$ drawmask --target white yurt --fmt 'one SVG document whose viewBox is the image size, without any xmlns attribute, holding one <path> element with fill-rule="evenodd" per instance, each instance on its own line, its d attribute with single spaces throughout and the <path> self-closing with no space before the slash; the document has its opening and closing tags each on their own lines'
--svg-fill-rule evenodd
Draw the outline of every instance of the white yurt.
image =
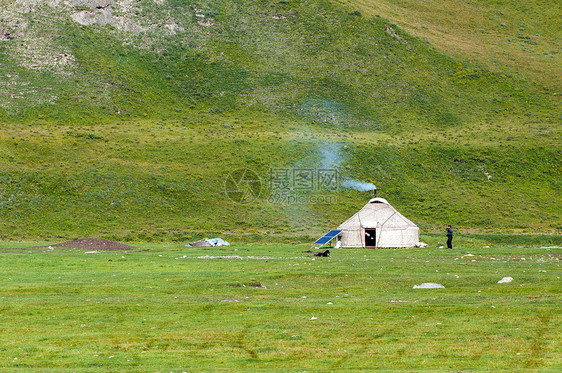
<svg viewBox="0 0 562 373">
<path fill-rule="evenodd" d="M 363 208 L 339 226 L 337 230 L 341 230 L 338 239 L 338 246 L 349 248 L 401 248 L 414 247 L 419 245 L 419 228 L 411 221 L 405 217 L 389 204 L 386 199 L 374 197 Z"/>
</svg>

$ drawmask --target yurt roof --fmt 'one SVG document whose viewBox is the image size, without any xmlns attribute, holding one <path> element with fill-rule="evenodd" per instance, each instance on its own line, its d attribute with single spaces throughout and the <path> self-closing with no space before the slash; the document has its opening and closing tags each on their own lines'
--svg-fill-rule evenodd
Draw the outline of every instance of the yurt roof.
<svg viewBox="0 0 562 373">
<path fill-rule="evenodd" d="M 372 227 L 381 226 L 400 228 L 416 227 L 416 225 L 400 213 L 383 198 L 377 197 L 372 199 L 361 209 L 355 214 L 340 225 L 337 229 L 356 229 L 362 227 Z M 384 204 L 377 206 L 372 204 Z"/>
<path fill-rule="evenodd" d="M 389 204 L 387 200 L 383 198 L 377 197 L 372 199 L 368 202 L 371 203 L 382 203 Z"/>
</svg>

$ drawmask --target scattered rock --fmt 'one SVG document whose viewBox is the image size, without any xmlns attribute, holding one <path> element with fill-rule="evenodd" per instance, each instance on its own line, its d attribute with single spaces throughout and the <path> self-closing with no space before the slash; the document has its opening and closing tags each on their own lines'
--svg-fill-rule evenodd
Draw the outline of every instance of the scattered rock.
<svg viewBox="0 0 562 373">
<path fill-rule="evenodd" d="M 198 256 L 197 259 L 244 259 L 243 257 L 239 256 L 212 256 L 206 255 L 204 256 Z"/>
<path fill-rule="evenodd" d="M 391 36 L 392 37 L 396 39 L 401 43 L 408 43 L 408 41 L 403 39 L 400 35 L 398 35 L 392 27 L 387 25 L 385 28 L 385 32 Z"/>
</svg>

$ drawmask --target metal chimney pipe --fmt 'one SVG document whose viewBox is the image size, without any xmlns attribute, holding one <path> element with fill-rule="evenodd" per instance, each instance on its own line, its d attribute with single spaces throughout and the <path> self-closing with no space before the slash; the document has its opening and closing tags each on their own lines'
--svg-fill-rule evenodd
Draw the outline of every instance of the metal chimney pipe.
<svg viewBox="0 0 562 373">
<path fill-rule="evenodd" d="M 377 196 L 377 190 L 375 187 L 374 192 L 374 198 L 378 197 Z"/>
</svg>

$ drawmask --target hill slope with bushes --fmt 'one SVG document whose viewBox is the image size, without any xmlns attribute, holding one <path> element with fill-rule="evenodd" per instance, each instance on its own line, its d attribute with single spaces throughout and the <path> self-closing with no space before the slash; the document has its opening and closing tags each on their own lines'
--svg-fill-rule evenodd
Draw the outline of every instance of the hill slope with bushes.
<svg viewBox="0 0 562 373">
<path fill-rule="evenodd" d="M 560 56 L 555 52 L 539 55 L 516 53 L 510 63 L 511 47 L 500 38 L 472 38 L 469 44 L 491 53 L 478 54 L 477 49 L 449 48 L 442 33 L 462 37 L 481 24 L 462 22 L 452 29 L 456 8 L 446 9 L 436 18 L 406 2 L 399 13 L 387 1 L 185 1 L 75 0 L 3 2 L 0 12 L 0 237 L 5 239 L 72 238 L 88 235 L 131 240 L 185 240 L 209 234 L 315 235 L 344 221 L 366 202 L 372 193 L 347 189 L 341 182 L 350 179 L 377 184 L 380 194 L 425 231 L 441 231 L 443 224 L 453 224 L 463 231 L 561 232 L 561 170 L 559 78 Z M 542 38 L 515 38 L 522 46 L 548 49 L 556 44 L 559 27 L 547 7 L 539 8 L 546 16 L 529 26 L 552 30 Z M 518 6 L 481 1 L 470 2 L 480 15 L 501 12 L 506 19 L 519 19 Z M 433 19 L 441 37 L 432 36 L 433 24 L 413 28 L 417 16 L 422 23 Z"/>
</svg>

